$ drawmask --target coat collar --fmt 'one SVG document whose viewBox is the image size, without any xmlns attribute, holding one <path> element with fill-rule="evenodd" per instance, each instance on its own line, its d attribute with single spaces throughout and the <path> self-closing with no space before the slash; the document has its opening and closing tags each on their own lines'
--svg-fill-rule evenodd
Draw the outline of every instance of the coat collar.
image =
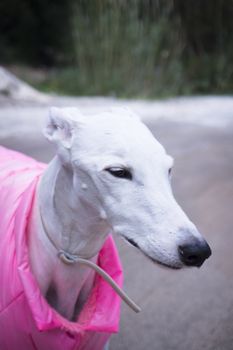
<svg viewBox="0 0 233 350">
<path fill-rule="evenodd" d="M 27 219 L 30 214 L 36 187 L 40 177 L 42 170 L 40 169 L 34 179 L 22 195 L 20 202 L 15 214 L 14 234 L 16 238 L 16 249 L 17 265 L 18 271 L 29 307 L 37 327 L 41 331 L 52 329 L 64 329 L 73 333 L 78 333 L 86 331 L 95 331 L 111 333 L 118 332 L 120 315 L 120 300 L 118 296 L 106 282 L 100 277 L 96 275 L 95 283 L 92 292 L 79 317 L 77 322 L 71 322 L 64 318 L 51 307 L 50 307 L 40 291 L 37 283 L 30 269 L 27 242 Z M 116 248 L 113 240 L 110 235 L 105 242 L 99 254 L 98 263 L 121 287 L 123 282 L 123 276 L 122 269 Z"/>
</svg>

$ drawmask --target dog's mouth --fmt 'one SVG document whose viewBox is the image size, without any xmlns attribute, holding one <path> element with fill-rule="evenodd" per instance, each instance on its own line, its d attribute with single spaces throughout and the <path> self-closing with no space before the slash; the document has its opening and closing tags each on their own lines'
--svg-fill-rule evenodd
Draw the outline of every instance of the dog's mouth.
<svg viewBox="0 0 233 350">
<path fill-rule="evenodd" d="M 178 270 L 181 269 L 181 266 L 168 264 L 169 263 L 162 262 L 153 258 L 144 252 L 136 242 L 132 239 L 125 236 L 122 237 L 131 245 L 139 250 L 140 250 L 141 254 L 142 252 L 144 256 L 154 263 L 162 267 Z"/>
<path fill-rule="evenodd" d="M 140 250 L 141 250 L 138 244 L 132 239 L 128 238 L 124 236 L 124 239 L 131 245 Z"/>
</svg>

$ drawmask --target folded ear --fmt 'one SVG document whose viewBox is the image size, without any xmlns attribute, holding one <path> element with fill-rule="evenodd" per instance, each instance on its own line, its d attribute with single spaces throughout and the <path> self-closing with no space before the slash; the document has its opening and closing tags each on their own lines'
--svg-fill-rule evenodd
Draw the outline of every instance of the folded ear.
<svg viewBox="0 0 233 350">
<path fill-rule="evenodd" d="M 67 149 L 71 147 L 74 134 L 76 130 L 80 127 L 84 120 L 84 118 L 80 111 L 76 108 L 64 108 L 50 107 L 49 114 L 45 129 L 44 128 L 43 132 L 46 138 L 50 141 L 54 143 L 58 146 L 62 146 Z"/>
</svg>

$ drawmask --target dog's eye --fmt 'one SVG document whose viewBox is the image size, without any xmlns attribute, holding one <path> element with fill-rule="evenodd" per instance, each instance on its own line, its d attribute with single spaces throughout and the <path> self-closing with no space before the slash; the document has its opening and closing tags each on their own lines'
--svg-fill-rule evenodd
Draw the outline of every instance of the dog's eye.
<svg viewBox="0 0 233 350">
<path fill-rule="evenodd" d="M 123 178 L 125 179 L 132 180 L 132 174 L 130 170 L 126 168 L 114 167 L 110 167 L 112 168 L 107 168 L 104 170 L 108 172 L 112 175 L 119 178 Z"/>
<path fill-rule="evenodd" d="M 172 167 L 170 169 L 169 167 L 168 173 L 170 177 L 172 172 Z"/>
</svg>

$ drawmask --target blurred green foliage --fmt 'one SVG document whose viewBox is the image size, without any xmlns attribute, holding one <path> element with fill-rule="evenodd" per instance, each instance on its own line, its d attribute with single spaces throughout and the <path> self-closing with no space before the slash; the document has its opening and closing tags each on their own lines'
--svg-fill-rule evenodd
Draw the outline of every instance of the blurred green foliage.
<svg viewBox="0 0 233 350">
<path fill-rule="evenodd" d="M 70 62 L 71 54 L 73 49 L 72 34 L 72 1 L 55 0 L 51 1 L 43 0 L 0 0 L 0 45 L 1 61 L 7 63 L 22 62 L 32 64 L 52 65 L 61 62 Z"/>
<path fill-rule="evenodd" d="M 36 85 L 42 89 L 77 95 L 114 95 L 128 97 L 135 96 L 144 97 L 167 96 L 181 94 L 214 93 L 233 93 L 233 49 L 232 44 L 233 22 L 233 0 L 227 0 L 75 0 L 64 1 L 56 0 L 49 2 L 42 0 L 0 0 L 0 49 L 2 62 L 24 62 L 44 69 L 43 79 L 38 80 Z"/>
</svg>

